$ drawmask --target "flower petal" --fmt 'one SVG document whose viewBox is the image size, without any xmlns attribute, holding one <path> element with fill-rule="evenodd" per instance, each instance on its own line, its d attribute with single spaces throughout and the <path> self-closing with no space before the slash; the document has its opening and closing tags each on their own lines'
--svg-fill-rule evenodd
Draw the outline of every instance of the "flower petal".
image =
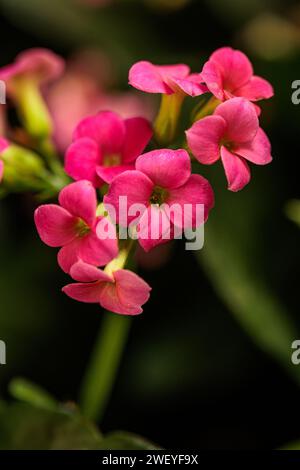
<svg viewBox="0 0 300 470">
<path fill-rule="evenodd" d="M 224 101 L 225 97 L 224 94 L 222 76 L 220 71 L 218 67 L 214 62 L 209 60 L 209 61 L 205 63 L 203 69 L 201 73 L 202 78 L 211 93 L 219 100 Z"/>
<path fill-rule="evenodd" d="M 153 93 L 159 93 L 172 94 L 173 92 L 171 88 L 164 82 L 161 76 L 157 67 L 153 64 L 147 61 L 141 61 L 136 63 L 130 68 L 129 73 L 129 84 L 134 87 L 142 91 Z"/>
<path fill-rule="evenodd" d="M 254 107 L 252 103 L 245 99 L 237 97 L 229 100 L 219 105 L 216 109 L 214 113 L 215 116 L 220 116 L 227 122 L 227 128 L 225 138 L 230 141 L 236 143 L 243 143 L 252 140 L 255 136 L 259 127 L 259 121 Z"/>
<path fill-rule="evenodd" d="M 238 191 L 244 188 L 249 182 L 251 177 L 250 170 L 246 161 L 238 156 L 233 154 L 224 147 L 221 147 L 221 155 L 222 161 L 225 171 L 226 176 L 228 183 L 228 189 L 234 192 Z"/>
<path fill-rule="evenodd" d="M 80 259 L 85 262 L 97 266 L 104 266 L 117 256 L 118 252 L 118 248 L 117 239 L 111 239 L 109 238 L 101 240 L 93 230 L 85 236 L 81 238 L 79 248 L 78 255 Z"/>
<path fill-rule="evenodd" d="M 251 63 L 245 54 L 238 50 L 235 50 L 229 47 L 224 47 L 217 50 L 210 56 L 210 60 L 216 63 L 220 70 L 222 75 L 224 88 L 230 91 L 233 91 L 238 88 L 245 84 L 249 81 L 253 74 L 253 68 Z"/>
<path fill-rule="evenodd" d="M 136 169 L 142 172 L 149 177 L 154 184 L 163 188 L 175 188 L 184 184 L 190 176 L 191 170 L 190 159 L 188 153 L 182 149 L 177 150 L 167 149 L 159 149 L 144 154 L 139 157 L 136 162 Z"/>
<path fill-rule="evenodd" d="M 65 158 L 65 170 L 67 174 L 77 181 L 82 179 L 89 180 L 96 187 L 100 187 L 103 183 L 103 182 L 96 172 L 96 166 L 102 161 L 102 156 L 99 147 L 95 141 L 89 138 L 80 138 L 68 147 Z"/>
<path fill-rule="evenodd" d="M 102 289 L 102 284 L 97 282 L 91 283 L 75 283 L 67 285 L 61 290 L 71 298 L 78 301 L 88 303 L 99 303 L 99 301 Z"/>
<path fill-rule="evenodd" d="M 189 67 L 184 64 L 180 64 L 163 66 L 155 65 L 147 61 L 140 61 L 132 66 L 129 72 L 129 84 L 142 91 L 153 93 L 159 93 L 170 94 L 174 93 L 174 84 L 172 80 L 173 78 L 177 79 L 185 78 L 189 73 Z"/>
<path fill-rule="evenodd" d="M 255 137 L 251 142 L 243 144 L 234 149 L 235 153 L 244 158 L 255 164 L 260 165 L 264 165 L 269 163 L 272 161 L 271 150 L 271 145 L 269 140 L 267 136 L 263 130 L 260 127 Z"/>
<path fill-rule="evenodd" d="M 148 207 L 151 194 L 154 186 L 151 180 L 146 175 L 139 171 L 134 170 L 132 171 L 126 171 L 113 179 L 108 192 L 104 198 L 104 203 L 109 213 L 112 220 L 118 223 L 120 222 L 120 216 L 125 218 L 130 207 L 135 204 L 141 204 Z M 127 208 L 120 209 L 121 202 L 120 197 L 126 198 Z M 128 223 L 137 217 L 133 215 L 128 217 L 127 223 Z M 115 210 L 115 214 L 112 213 L 109 206 L 112 206 Z M 126 214 L 123 213 L 127 210 Z"/>
<path fill-rule="evenodd" d="M 140 277 L 132 271 L 122 269 L 114 272 L 114 276 L 118 293 L 120 299 L 123 304 L 129 307 L 136 307 L 140 308 L 140 306 L 147 302 L 150 296 L 151 287 Z"/>
<path fill-rule="evenodd" d="M 60 267 L 65 273 L 69 273 L 71 268 L 79 259 L 79 250 L 81 239 L 77 237 L 74 240 L 67 244 L 62 247 L 59 251 L 57 257 L 58 263 Z"/>
<path fill-rule="evenodd" d="M 52 247 L 60 247 L 72 241 L 76 236 L 76 232 L 77 218 L 71 215 L 66 209 L 54 204 L 50 204 L 46 205 L 43 205 L 37 208 L 34 214 L 35 223 L 40 237 L 44 243 Z"/>
<path fill-rule="evenodd" d="M 218 160 L 220 156 L 220 142 L 226 130 L 226 121 L 220 116 L 207 116 L 193 124 L 191 128 L 186 132 L 187 140 L 189 147 L 194 155 L 200 163 L 207 164 L 211 164 Z"/>
<path fill-rule="evenodd" d="M 114 282 L 113 278 L 100 269 L 95 267 L 80 260 L 72 266 L 70 272 L 71 277 L 75 280 L 81 282 L 90 282 L 99 281 L 110 282 Z"/>
<path fill-rule="evenodd" d="M 170 219 L 176 227 L 185 228 L 195 228 L 199 226 L 207 220 L 210 209 L 214 206 L 214 194 L 211 185 L 202 175 L 192 174 L 186 184 L 179 188 L 171 191 L 167 202 L 170 208 Z M 204 204 L 204 207 L 199 206 Z"/>
<path fill-rule="evenodd" d="M 130 164 L 127 164 L 108 167 L 102 166 L 97 166 L 96 170 L 99 177 L 104 181 L 109 184 L 111 183 L 114 178 L 125 171 L 134 170 L 134 163 Z"/>
<path fill-rule="evenodd" d="M 137 232 L 139 243 L 143 249 L 147 252 L 156 246 L 161 244 L 166 243 L 174 238 L 174 229 L 173 224 L 164 209 L 164 205 L 160 206 L 154 205 L 150 205 L 141 217 L 137 226 Z"/>
<path fill-rule="evenodd" d="M 121 151 L 125 136 L 125 127 L 124 122 L 118 114 L 108 111 L 103 111 L 94 116 L 90 116 L 82 120 L 75 129 L 73 136 L 73 141 L 83 137 L 88 137 L 92 139 L 97 143 L 104 154 L 117 153 Z"/>
<path fill-rule="evenodd" d="M 198 74 L 194 73 L 196 74 L 191 74 L 187 77 L 183 79 L 178 79 L 173 78 L 173 82 L 186 94 L 193 97 L 202 95 L 203 94 L 209 91 L 207 86 L 203 84 L 203 80 L 201 74 Z"/>
<path fill-rule="evenodd" d="M 151 126 L 148 120 L 141 117 L 137 117 L 135 118 L 131 118 L 124 121 L 126 131 L 123 145 L 122 154 L 122 159 L 123 163 L 133 162 L 143 151 L 149 142 L 153 134 Z"/>
<path fill-rule="evenodd" d="M 141 305 L 145 303 L 148 299 L 151 288 L 137 275 L 126 270 L 119 270 L 114 273 L 116 284 L 106 284 L 102 286 L 100 302 L 103 307 L 113 312 L 126 315 L 134 315 L 142 313 Z"/>
<path fill-rule="evenodd" d="M 93 186 L 90 181 L 82 180 L 77 182 L 69 184 L 69 185 L 62 189 L 59 195 L 59 201 L 60 205 L 68 211 L 74 216 L 78 217 L 85 221 L 88 226 L 92 226 L 96 218 L 97 200 L 95 188 Z"/>
<path fill-rule="evenodd" d="M 248 99 L 252 101 L 256 101 L 264 99 L 269 99 L 274 95 L 274 91 L 272 85 L 266 80 L 261 77 L 257 76 L 253 76 L 249 81 L 249 82 L 244 85 L 236 90 L 235 93 L 236 96 L 240 96 Z"/>
</svg>

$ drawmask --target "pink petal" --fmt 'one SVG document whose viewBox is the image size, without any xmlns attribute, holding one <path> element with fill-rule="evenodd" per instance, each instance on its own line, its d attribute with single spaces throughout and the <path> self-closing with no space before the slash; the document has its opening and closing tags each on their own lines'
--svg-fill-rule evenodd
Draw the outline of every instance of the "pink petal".
<svg viewBox="0 0 300 470">
<path fill-rule="evenodd" d="M 271 150 L 271 145 L 269 140 L 267 136 L 263 130 L 260 127 L 255 137 L 251 142 L 243 144 L 234 149 L 235 153 L 244 158 L 258 165 L 264 165 L 269 163 L 272 161 Z"/>
<path fill-rule="evenodd" d="M 86 263 L 80 260 L 71 267 L 70 274 L 73 279 L 80 282 L 91 282 L 95 281 L 114 282 L 113 277 L 108 275 L 103 271 L 96 267 Z"/>
<path fill-rule="evenodd" d="M 3 176 L 4 170 L 4 163 L 1 159 L 0 162 L 0 183 L 1 181 Z"/>
<path fill-rule="evenodd" d="M 85 236 L 80 239 L 80 242 L 78 254 L 79 258 L 86 263 L 91 264 L 97 266 L 104 266 L 117 256 L 118 252 L 118 248 L 117 239 L 99 239 L 95 232 L 91 231 Z"/>
<path fill-rule="evenodd" d="M 102 289 L 102 283 L 94 282 L 92 283 L 76 283 L 70 284 L 64 287 L 62 291 L 71 298 L 78 301 L 88 303 L 99 303 Z"/>
<path fill-rule="evenodd" d="M 150 251 L 154 247 L 161 244 L 166 243 L 174 238 L 174 229 L 173 224 L 164 209 L 164 205 L 160 206 L 154 205 L 148 206 L 148 208 L 141 217 L 137 226 L 137 231 L 139 243 L 146 252 Z"/>
<path fill-rule="evenodd" d="M 243 97 L 253 101 L 257 101 L 263 99 L 269 99 L 274 95 L 274 91 L 272 85 L 266 80 L 262 78 L 257 76 L 253 76 L 248 83 L 239 88 L 235 91 L 235 95 Z"/>
<path fill-rule="evenodd" d="M 225 99 L 224 94 L 222 76 L 220 70 L 217 65 L 213 61 L 209 61 L 204 64 L 203 69 L 201 73 L 202 78 L 211 93 L 218 99 L 222 101 Z"/>
<path fill-rule="evenodd" d="M 121 210 L 122 214 L 119 214 L 120 208 L 120 197 L 125 195 L 127 202 L 127 211 L 134 204 L 143 204 L 146 208 L 149 204 L 149 200 L 153 190 L 153 183 L 146 175 L 139 171 L 134 170 L 132 171 L 127 171 L 114 178 L 104 199 L 104 204 L 106 205 L 112 219 L 114 222 L 114 216 L 109 209 L 109 206 L 114 206 L 116 213 L 116 222 L 119 223 L 120 215 L 126 217 L 124 213 L 124 209 Z M 128 216 L 128 224 L 136 217 L 134 216 Z"/>
<path fill-rule="evenodd" d="M 224 88 L 230 91 L 233 91 L 238 88 L 245 84 L 249 81 L 253 74 L 253 68 L 251 63 L 245 54 L 238 50 L 235 50 L 229 47 L 225 47 L 217 50 L 211 55 L 210 60 L 217 64 L 221 72 L 223 80 L 223 84 Z"/>
<path fill-rule="evenodd" d="M 221 155 L 222 161 L 225 171 L 226 176 L 228 183 L 228 189 L 234 192 L 238 191 L 242 189 L 249 183 L 251 176 L 249 167 L 245 160 L 233 154 L 229 151 L 223 146 L 221 149 Z"/>
<path fill-rule="evenodd" d="M 40 82 L 46 83 L 59 77 L 63 73 L 65 65 L 64 60 L 59 56 L 47 49 L 39 48 L 33 48 L 24 51 L 18 54 L 14 63 L 1 68 L 0 73 L 0 79 L 1 79 L 7 82 L 11 81 L 11 78 L 26 74 L 33 76 Z M 11 83 L 7 83 L 10 89 Z"/>
<path fill-rule="evenodd" d="M 151 126 L 149 122 L 145 119 L 140 117 L 131 118 L 124 121 L 126 131 L 123 145 L 122 154 L 122 160 L 124 163 L 133 162 L 143 151 L 149 142 L 153 134 Z"/>
<path fill-rule="evenodd" d="M 99 177 L 105 182 L 109 184 L 110 184 L 115 177 L 126 171 L 133 170 L 134 170 L 135 167 L 133 162 L 132 164 L 121 165 L 108 167 L 102 166 L 97 166 L 96 170 Z"/>
<path fill-rule="evenodd" d="M 80 238 L 76 237 L 75 239 L 61 248 L 58 253 L 57 257 L 58 263 L 60 267 L 65 273 L 69 273 L 71 268 L 74 264 L 78 262 L 79 258 L 79 251 L 81 240 Z"/>
<path fill-rule="evenodd" d="M 74 216 L 78 217 L 85 221 L 88 226 L 92 226 L 96 218 L 97 200 L 95 188 L 93 186 L 90 181 L 82 180 L 77 182 L 69 184 L 69 185 L 62 189 L 59 195 L 59 201 L 60 205 L 68 211 Z"/>
<path fill-rule="evenodd" d="M 202 83 L 203 81 L 201 74 L 190 74 L 187 78 L 181 79 L 173 79 L 173 82 L 186 94 L 193 97 L 202 95 L 203 94 L 209 91 L 207 87 L 207 86 Z"/>
<path fill-rule="evenodd" d="M 214 194 L 210 184 L 203 176 L 192 174 L 186 184 L 179 188 L 172 190 L 167 201 L 167 202 L 171 209 L 174 204 L 174 211 L 171 210 L 171 220 L 175 226 L 182 228 L 195 228 L 199 226 L 207 220 L 210 209 L 214 206 Z M 204 205 L 204 211 L 202 212 L 201 208 L 196 205 Z M 188 204 L 191 207 L 184 207 Z"/>
<path fill-rule="evenodd" d="M 245 99 L 237 97 L 220 104 L 216 109 L 214 113 L 215 116 L 220 116 L 227 122 L 227 128 L 225 136 L 226 140 L 235 143 L 242 143 L 247 142 L 253 139 L 258 131 L 259 125 L 258 118 L 252 103 Z"/>
<path fill-rule="evenodd" d="M 96 187 L 100 187 L 103 183 L 103 182 L 96 172 L 96 167 L 102 159 L 102 156 L 99 147 L 95 141 L 89 138 L 80 138 L 70 145 L 66 153 L 65 162 L 65 172 L 75 180 L 81 180 L 83 179 L 88 180 Z"/>
<path fill-rule="evenodd" d="M 141 305 L 147 301 L 149 297 L 151 288 L 137 275 L 126 270 L 120 270 L 113 273 L 117 284 L 105 284 L 102 286 L 100 302 L 103 307 L 113 312 L 126 315 L 134 315 L 142 313 Z"/>
<path fill-rule="evenodd" d="M 189 74 L 189 67 L 183 64 L 164 66 L 155 65 L 147 61 L 140 61 L 132 66 L 129 72 L 129 84 L 142 91 L 153 93 L 173 94 L 174 83 L 172 81 L 173 78 L 177 79 L 184 78 Z"/>
<path fill-rule="evenodd" d="M 172 94 L 173 92 L 171 88 L 164 82 L 161 76 L 157 67 L 153 64 L 149 62 L 145 61 L 141 61 L 136 63 L 130 68 L 129 73 L 129 84 L 134 87 L 142 91 L 153 93 L 157 93 Z"/>
<path fill-rule="evenodd" d="M 140 307 L 132 306 L 134 307 L 124 305 L 121 301 L 118 295 L 117 289 L 115 284 L 111 283 L 101 283 L 100 298 L 100 305 L 105 309 L 111 312 L 124 315 L 135 315 L 143 312 Z"/>
<path fill-rule="evenodd" d="M 71 215 L 66 209 L 54 204 L 49 204 L 47 205 L 43 205 L 36 209 L 34 216 L 36 226 L 40 237 L 44 243 L 52 247 L 58 247 L 66 244 L 73 240 L 76 236 L 77 230 L 76 231 L 77 222 L 77 218 Z"/>
<path fill-rule="evenodd" d="M 142 172 L 149 177 L 154 184 L 163 188 L 169 188 L 169 189 L 178 187 L 184 184 L 190 176 L 191 170 L 190 159 L 188 153 L 182 149 L 177 150 L 167 149 L 161 149 L 159 150 L 155 150 L 144 154 L 139 157 L 136 162 L 136 169 Z"/>
<path fill-rule="evenodd" d="M 186 131 L 187 141 L 190 149 L 199 162 L 205 164 L 211 164 L 220 158 L 220 142 L 226 131 L 226 121 L 220 116 L 208 116 L 194 123 L 190 129 Z"/>
<path fill-rule="evenodd" d="M 88 137 L 92 139 L 97 143 L 104 154 L 112 154 L 121 152 L 125 136 L 125 126 L 123 121 L 118 114 L 108 111 L 103 111 L 94 116 L 90 116 L 82 120 L 78 125 L 73 134 L 73 141 L 83 137 Z"/>
<path fill-rule="evenodd" d="M 139 307 L 148 301 L 150 295 L 151 287 L 140 277 L 136 274 L 131 271 L 122 269 L 114 272 L 114 276 L 119 297 L 123 304 L 129 307 Z"/>
</svg>

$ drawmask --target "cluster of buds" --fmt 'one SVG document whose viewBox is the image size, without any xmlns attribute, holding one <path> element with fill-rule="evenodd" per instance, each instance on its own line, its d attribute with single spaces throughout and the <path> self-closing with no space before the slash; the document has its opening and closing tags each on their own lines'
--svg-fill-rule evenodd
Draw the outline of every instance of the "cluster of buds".
<svg viewBox="0 0 300 470">
<path fill-rule="evenodd" d="M 124 118 L 112 111 L 102 111 L 81 120 L 74 129 L 72 141 L 66 151 L 64 161 L 64 176 L 76 181 L 66 185 L 59 191 L 58 204 L 43 204 L 35 211 L 35 222 L 40 238 L 50 247 L 59 247 L 58 264 L 75 282 L 64 287 L 63 291 L 72 298 L 82 302 L 97 303 L 116 314 L 135 315 L 141 313 L 143 304 L 149 299 L 151 287 L 132 270 L 126 269 L 137 244 L 147 252 L 160 245 L 204 225 L 214 204 L 214 193 L 209 181 L 198 173 L 193 174 L 191 160 L 195 159 L 202 164 L 212 164 L 221 158 L 230 191 L 239 191 L 251 180 L 249 162 L 260 165 L 268 164 L 272 159 L 269 139 L 259 125 L 260 108 L 255 102 L 273 96 L 272 86 L 264 79 L 254 75 L 251 63 L 242 52 L 228 48 L 221 48 L 212 54 L 200 73 L 192 73 L 186 64 L 160 66 L 144 61 L 134 64 L 129 71 L 129 82 L 134 88 L 149 93 L 158 93 L 162 95 L 160 110 L 153 125 L 143 117 Z M 24 76 L 24 68 L 19 65 L 6 68 L 6 76 L 13 77 L 11 91 L 19 104 L 25 127 L 31 136 L 42 141 L 50 135 L 46 112 L 37 97 L 38 82 L 46 75 L 47 63 L 40 67 L 29 87 L 28 73 Z M 183 102 L 189 97 L 195 100 L 193 117 L 182 134 L 178 131 Z M 10 145 L 4 138 L 0 149 L 2 157 L 1 169 Z M 39 104 L 29 111 L 27 106 L 29 98 Z M 43 113 L 44 119 L 38 121 L 36 113 Z"/>
</svg>

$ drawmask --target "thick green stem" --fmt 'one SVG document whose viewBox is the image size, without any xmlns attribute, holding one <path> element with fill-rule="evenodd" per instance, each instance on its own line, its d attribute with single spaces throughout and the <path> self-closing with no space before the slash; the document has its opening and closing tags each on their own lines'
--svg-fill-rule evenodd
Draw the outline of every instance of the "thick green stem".
<svg viewBox="0 0 300 470">
<path fill-rule="evenodd" d="M 102 327 L 98 336 L 92 355 L 88 369 L 84 378 L 80 400 L 83 413 L 89 418 L 95 420 L 101 420 L 105 411 L 117 374 L 130 329 L 131 318 L 110 313 L 106 313 L 104 318 Z"/>
</svg>

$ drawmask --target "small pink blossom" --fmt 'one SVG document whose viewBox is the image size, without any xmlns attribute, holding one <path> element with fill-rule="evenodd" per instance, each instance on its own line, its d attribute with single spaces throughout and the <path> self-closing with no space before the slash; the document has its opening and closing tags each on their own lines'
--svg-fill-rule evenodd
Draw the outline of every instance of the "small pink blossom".
<svg viewBox="0 0 300 470">
<path fill-rule="evenodd" d="M 207 86 L 210 92 L 218 99 L 222 101 L 235 97 L 243 97 L 251 101 L 256 101 L 271 98 L 274 94 L 273 89 L 270 83 L 264 79 L 253 74 L 253 68 L 251 63 L 245 54 L 238 50 L 235 50 L 229 47 L 223 47 L 214 52 L 204 66 L 201 75 L 204 82 Z"/>
<path fill-rule="evenodd" d="M 41 48 L 32 48 L 34 49 L 29 49 L 22 52 L 18 55 L 13 63 L 4 67 L 0 68 L 0 79 L 6 82 L 8 92 L 13 95 L 17 93 L 18 89 L 18 79 L 21 77 L 28 76 L 35 80 L 40 85 L 48 83 L 48 82 L 56 79 L 63 73 L 64 67 L 64 60 L 60 57 L 49 50 Z"/>
<path fill-rule="evenodd" d="M 104 308 L 112 312 L 124 315 L 136 315 L 142 313 L 143 309 L 140 307 L 149 300 L 151 288 L 146 282 L 133 272 L 124 269 L 116 270 L 110 275 L 94 266 L 79 261 L 72 266 L 70 273 L 73 279 L 80 282 L 67 285 L 63 288 L 63 292 L 73 299 L 83 302 L 90 303 L 98 303 Z"/>
<path fill-rule="evenodd" d="M 221 157 L 228 183 L 228 189 L 232 191 L 239 191 L 249 182 L 251 177 L 249 167 L 246 160 L 259 165 L 264 165 L 270 163 L 272 159 L 271 152 L 271 146 L 268 138 L 264 132 L 259 126 L 259 122 L 254 107 L 248 100 L 241 98 L 233 98 L 218 106 L 212 116 L 208 116 L 194 123 L 192 127 L 186 132 L 188 144 L 194 155 L 200 163 L 207 164 L 215 163 Z"/>
<path fill-rule="evenodd" d="M 52 247 L 62 247 L 58 254 L 58 262 L 60 266 L 65 272 L 69 273 L 72 266 L 80 259 L 87 263 L 97 266 L 103 266 L 117 256 L 118 252 L 117 240 L 116 237 L 103 240 L 98 238 L 96 229 L 98 224 L 102 221 L 103 217 L 96 217 L 97 202 L 96 191 L 89 181 L 82 180 L 71 184 L 62 189 L 59 195 L 59 205 L 53 204 L 41 205 L 35 212 L 35 223 L 40 237 L 45 244 Z M 111 225 L 110 229 L 114 229 L 107 219 L 107 224 Z"/>
<path fill-rule="evenodd" d="M 9 143 L 5 138 L 1 137 L 0 138 L 0 183 L 1 181 L 3 176 L 4 170 L 4 163 L 1 157 L 2 152 L 3 152 L 9 147 Z"/>
<path fill-rule="evenodd" d="M 200 82 L 203 82 L 200 74 L 190 74 L 190 69 L 186 64 L 166 65 L 155 65 L 147 61 L 141 61 L 134 64 L 129 71 L 129 83 L 134 87 L 144 92 L 152 93 L 173 94 L 177 92 L 192 96 L 198 96 L 208 91 L 207 87 Z"/>
<path fill-rule="evenodd" d="M 113 112 L 105 111 L 83 119 L 76 128 L 73 135 L 74 142 L 69 148 L 66 154 L 65 165 L 66 172 L 75 180 L 86 179 L 92 182 L 95 187 L 100 187 L 104 182 L 110 183 L 114 177 L 127 170 L 133 169 L 136 158 L 140 155 L 148 143 L 152 136 L 152 132 L 150 124 L 146 119 L 138 117 L 123 120 L 120 116 Z"/>
<path fill-rule="evenodd" d="M 142 205 L 138 226 L 138 236 L 140 245 L 147 251 L 159 244 L 164 243 L 174 236 L 178 229 L 182 232 L 184 228 L 195 228 L 198 221 L 197 205 L 204 204 L 204 214 L 200 224 L 207 219 L 209 211 L 213 206 L 214 202 L 213 191 L 208 181 L 200 175 L 191 175 L 191 167 L 189 154 L 184 150 L 159 149 L 142 155 L 136 161 L 135 170 L 125 172 L 115 178 L 112 182 L 108 192 L 104 198 L 104 202 L 108 209 L 112 206 L 116 211 L 116 222 L 122 224 L 119 215 L 121 196 L 127 196 L 128 210 L 135 204 Z M 183 216 L 186 203 L 192 208 L 189 218 Z M 136 217 L 129 213 L 126 222 L 130 224 Z M 152 236 L 153 225 L 155 225 L 156 237 Z M 168 212 L 166 206 L 173 207 L 174 210 Z"/>
</svg>

